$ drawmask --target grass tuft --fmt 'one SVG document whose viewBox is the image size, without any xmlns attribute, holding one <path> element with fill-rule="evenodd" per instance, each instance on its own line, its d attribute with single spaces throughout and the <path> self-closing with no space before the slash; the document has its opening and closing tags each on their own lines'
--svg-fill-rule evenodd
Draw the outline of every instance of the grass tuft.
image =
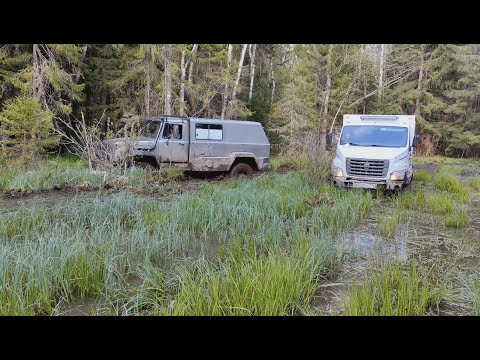
<svg viewBox="0 0 480 360">
<path fill-rule="evenodd" d="M 440 173 L 435 176 L 434 181 L 435 186 L 438 190 L 450 192 L 454 193 L 458 193 L 462 191 L 463 187 L 459 180 L 454 176 L 448 174 Z"/>
<path fill-rule="evenodd" d="M 451 213 L 446 215 L 445 220 L 445 226 L 449 227 L 460 228 L 465 227 L 468 223 L 468 215 L 467 210 L 463 207 L 455 207 L 454 211 Z"/>
<path fill-rule="evenodd" d="M 356 316 L 416 316 L 425 315 L 431 310 L 438 305 L 443 298 L 444 294 L 442 287 L 431 274 L 422 273 L 415 263 L 411 263 L 405 270 L 401 263 L 396 263 L 382 266 L 378 271 L 372 272 L 367 280 L 360 284 L 354 285 L 349 289 L 348 296 L 345 306 L 345 315 Z"/>
<path fill-rule="evenodd" d="M 400 224 L 404 222 L 406 218 L 406 212 L 400 208 L 398 208 L 392 213 L 387 214 L 379 216 L 377 224 L 377 230 L 382 237 L 386 239 L 391 238 L 395 235 Z"/>
<path fill-rule="evenodd" d="M 414 172 L 413 176 L 413 180 L 415 181 L 419 181 L 426 182 L 430 181 L 432 177 L 432 174 L 427 170 L 423 169 L 415 172 Z"/>
<path fill-rule="evenodd" d="M 469 184 L 475 191 L 480 192 L 480 179 L 476 178 L 477 179 L 471 179 L 469 183 Z"/>
<path fill-rule="evenodd" d="M 164 308 L 157 309 L 157 314 L 170 315 L 196 315 L 223 316 L 228 315 L 267 316 L 290 315 L 302 313 L 310 302 L 317 287 L 317 275 L 329 271 L 334 254 L 333 243 L 322 247 L 312 247 L 313 242 L 301 239 L 288 251 L 277 246 L 267 249 L 263 249 L 252 242 L 242 245 L 235 243 L 227 254 L 223 256 L 220 261 L 213 264 L 202 262 L 195 267 L 183 271 L 178 280 L 178 289 L 173 298 Z"/>
</svg>

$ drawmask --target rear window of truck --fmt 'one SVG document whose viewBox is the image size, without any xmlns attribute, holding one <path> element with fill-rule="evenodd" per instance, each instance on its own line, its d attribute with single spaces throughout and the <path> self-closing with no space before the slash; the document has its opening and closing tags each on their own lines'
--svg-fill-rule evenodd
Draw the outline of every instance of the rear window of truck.
<svg viewBox="0 0 480 360">
<path fill-rule="evenodd" d="M 223 127 L 222 125 L 212 124 L 196 124 L 196 139 L 201 140 L 222 140 L 223 138 Z"/>
</svg>

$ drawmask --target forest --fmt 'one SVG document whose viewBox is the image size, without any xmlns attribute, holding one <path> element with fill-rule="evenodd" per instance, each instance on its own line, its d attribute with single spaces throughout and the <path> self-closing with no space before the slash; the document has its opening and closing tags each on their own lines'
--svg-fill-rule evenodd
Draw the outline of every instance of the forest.
<svg viewBox="0 0 480 360">
<path fill-rule="evenodd" d="M 76 122 L 83 116 L 87 125 L 106 136 L 133 119 L 169 114 L 199 117 L 260 121 L 268 131 L 274 153 L 285 152 L 307 157 L 311 151 L 322 152 L 324 148 L 324 134 L 341 125 L 342 113 L 380 114 L 415 114 L 421 139 L 420 154 L 460 157 L 479 157 L 480 151 L 480 45 L 476 44 L 0 44 L 0 135 L 3 139 L 2 150 L 3 157 L 23 155 L 27 158 L 44 150 L 55 149 L 60 140 L 51 129 Z"/>
<path fill-rule="evenodd" d="M 403 316 L 480 315 L 480 51 L 479 44 L 0 44 L 0 316 L 138 316 Z M 416 115 L 416 134 L 401 146 L 377 142 L 363 143 L 351 139 L 330 152 L 330 135 L 337 135 L 346 114 Z M 189 138 L 209 149 L 197 156 L 217 160 L 211 143 L 240 145 L 228 150 L 229 168 L 195 171 L 189 154 L 188 163 L 166 159 L 152 168 L 139 165 L 132 148 L 164 154 L 181 145 L 192 154 Z M 130 136 L 144 120 L 162 115 L 225 120 L 190 120 L 181 133 L 179 125 L 188 120 L 171 117 L 161 128 L 154 124 L 149 141 Z M 230 141 L 228 130 L 251 127 L 241 140 Z M 364 185 L 375 181 L 373 188 L 344 188 L 352 178 Z M 247 145 L 258 151 L 262 166 L 254 159 L 246 159 Z M 201 121 L 203 136 L 190 124 Z M 370 162 L 360 153 L 371 149 Z M 341 158 L 342 146 L 352 154 Z M 251 133 L 262 137 L 253 145 Z M 120 145 L 109 153 L 107 144 Z M 389 182 L 397 187 L 379 187 Z"/>
</svg>

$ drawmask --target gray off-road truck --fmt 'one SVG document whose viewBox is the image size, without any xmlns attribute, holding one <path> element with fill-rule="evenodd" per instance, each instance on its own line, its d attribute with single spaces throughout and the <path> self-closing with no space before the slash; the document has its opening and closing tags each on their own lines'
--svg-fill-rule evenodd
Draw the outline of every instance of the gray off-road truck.
<svg viewBox="0 0 480 360">
<path fill-rule="evenodd" d="M 159 168 L 165 165 L 173 166 L 196 172 L 228 172 L 233 176 L 241 174 L 250 175 L 255 171 L 265 170 L 269 167 L 270 144 L 262 126 L 258 122 L 193 118 L 166 115 L 155 118 L 147 119 L 140 133 L 139 138 L 132 141 L 133 147 L 133 160 L 137 165 L 148 168 Z M 123 139 L 110 140 L 110 144 L 119 148 L 125 143 Z"/>
</svg>

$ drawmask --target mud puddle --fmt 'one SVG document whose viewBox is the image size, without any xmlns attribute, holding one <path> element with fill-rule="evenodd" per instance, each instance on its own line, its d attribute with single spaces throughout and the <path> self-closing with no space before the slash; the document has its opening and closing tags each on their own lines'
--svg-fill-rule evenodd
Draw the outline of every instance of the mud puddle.
<svg viewBox="0 0 480 360">
<path fill-rule="evenodd" d="M 399 261 L 406 264 L 411 258 L 429 267 L 435 266 L 443 271 L 453 272 L 459 276 L 467 276 L 480 268 L 480 201 L 476 198 L 469 206 L 469 224 L 464 228 L 459 229 L 449 228 L 444 225 L 444 217 L 425 213 L 418 211 L 410 211 L 406 221 L 397 231 L 394 237 L 390 239 L 384 239 L 377 231 L 377 215 L 384 213 L 388 206 L 385 198 L 380 207 L 373 209 L 370 217 L 355 229 L 345 232 L 338 237 L 337 244 L 343 256 L 337 275 L 327 281 L 322 281 L 317 290 L 312 303 L 313 308 L 325 315 L 339 315 L 343 313 L 349 287 L 365 280 L 372 265 L 385 261 Z M 446 300 L 434 315 L 468 315 L 471 311 L 471 306 L 461 300 Z M 455 287 L 462 287 L 458 282 Z"/>
</svg>

